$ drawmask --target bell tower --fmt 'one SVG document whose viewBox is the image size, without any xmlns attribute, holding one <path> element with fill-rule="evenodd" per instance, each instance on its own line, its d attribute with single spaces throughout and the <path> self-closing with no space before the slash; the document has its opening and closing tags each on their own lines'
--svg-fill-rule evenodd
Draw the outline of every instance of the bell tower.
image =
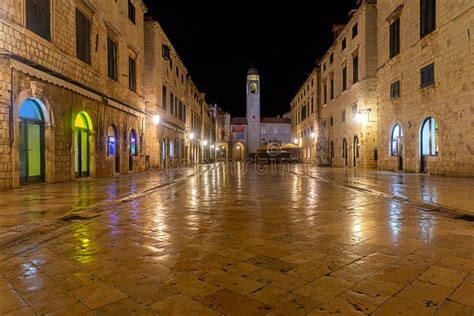
<svg viewBox="0 0 474 316">
<path fill-rule="evenodd" d="M 248 153 L 255 153 L 261 144 L 261 137 L 260 114 L 260 81 L 257 69 L 253 67 L 249 69 L 247 76 L 246 92 L 247 98 L 247 110 L 246 114 L 247 124 L 247 141 Z"/>
</svg>

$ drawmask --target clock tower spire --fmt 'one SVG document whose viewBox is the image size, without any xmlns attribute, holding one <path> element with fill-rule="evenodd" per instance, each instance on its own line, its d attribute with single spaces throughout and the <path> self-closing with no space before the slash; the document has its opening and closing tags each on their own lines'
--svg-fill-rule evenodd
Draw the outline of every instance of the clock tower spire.
<svg viewBox="0 0 474 316">
<path fill-rule="evenodd" d="M 246 115 L 247 123 L 247 140 L 248 154 L 256 153 L 261 143 L 260 109 L 260 80 L 258 72 L 252 64 L 252 68 L 249 69 L 247 76 L 246 94 L 247 96 L 247 111 Z"/>
</svg>

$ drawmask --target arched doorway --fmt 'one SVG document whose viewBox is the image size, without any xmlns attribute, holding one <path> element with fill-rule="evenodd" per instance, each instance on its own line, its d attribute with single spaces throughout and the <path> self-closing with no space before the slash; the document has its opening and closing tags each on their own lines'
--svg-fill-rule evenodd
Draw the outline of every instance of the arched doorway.
<svg viewBox="0 0 474 316">
<path fill-rule="evenodd" d="M 332 163 L 335 156 L 335 151 L 334 142 L 335 141 L 331 140 L 330 145 L 330 166 L 332 166 Z"/>
<path fill-rule="evenodd" d="M 344 137 L 343 141 L 342 150 L 342 157 L 344 160 L 344 164 L 347 168 L 348 164 L 348 160 L 347 149 L 347 141 Z"/>
<path fill-rule="evenodd" d="M 233 159 L 236 161 L 243 161 L 244 159 L 244 151 L 245 149 L 242 143 L 239 142 L 235 144 L 233 150 Z"/>
<path fill-rule="evenodd" d="M 75 164 L 75 173 L 76 177 L 86 177 L 90 175 L 90 147 L 89 136 L 92 129 L 92 125 L 91 120 L 89 116 L 86 112 L 80 112 L 76 117 L 74 124 L 74 140 L 75 158 L 74 156 Z"/>
<path fill-rule="evenodd" d="M 166 163 L 167 149 L 166 139 L 162 139 L 161 157 L 162 162 L 162 166 L 165 167 L 166 167 Z"/>
<path fill-rule="evenodd" d="M 133 171 L 134 169 L 134 157 L 138 155 L 137 136 L 136 132 L 133 128 L 130 132 L 129 139 L 130 144 L 129 153 L 129 171 Z"/>
<path fill-rule="evenodd" d="M 439 147 L 438 146 L 438 123 L 433 117 L 429 117 L 423 122 L 420 134 L 420 171 L 424 173 L 428 172 L 428 156 L 438 156 Z"/>
<path fill-rule="evenodd" d="M 120 152 L 118 149 L 118 143 L 119 139 L 117 129 L 114 125 L 110 125 L 108 129 L 107 138 L 108 157 L 114 157 L 114 169 L 115 173 L 120 173 Z"/>
<path fill-rule="evenodd" d="M 404 167 L 404 163 L 403 158 L 404 154 L 403 143 L 403 131 L 400 125 L 396 124 L 392 129 L 391 135 L 390 148 L 391 156 L 397 157 L 397 170 L 402 171 L 403 171 Z"/>
<path fill-rule="evenodd" d="M 356 167 L 357 167 L 357 160 L 359 157 L 359 140 L 357 136 L 354 136 L 353 145 L 353 166 Z"/>
<path fill-rule="evenodd" d="M 19 130 L 20 134 L 19 149 L 20 175 L 20 184 L 27 184 L 40 182 L 44 182 L 45 164 L 45 158 L 44 145 L 45 141 L 44 124 L 44 117 L 42 109 L 35 99 L 27 99 L 22 104 L 19 110 L 19 117 L 20 121 Z"/>
</svg>

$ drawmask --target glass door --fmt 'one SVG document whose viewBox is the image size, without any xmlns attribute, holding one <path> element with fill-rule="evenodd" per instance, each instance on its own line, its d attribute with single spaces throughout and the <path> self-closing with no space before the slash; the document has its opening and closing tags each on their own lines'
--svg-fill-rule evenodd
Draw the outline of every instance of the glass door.
<svg viewBox="0 0 474 316">
<path fill-rule="evenodd" d="M 25 120 L 20 120 L 20 144 L 19 148 L 20 164 L 20 183 L 23 184 L 36 183 L 44 181 L 44 166 L 43 133 L 44 135 L 42 123 Z"/>
<path fill-rule="evenodd" d="M 74 132 L 75 134 L 74 138 L 75 146 L 75 171 L 76 177 L 85 177 L 89 176 L 89 148 L 88 135 L 88 131 L 79 129 Z"/>
</svg>

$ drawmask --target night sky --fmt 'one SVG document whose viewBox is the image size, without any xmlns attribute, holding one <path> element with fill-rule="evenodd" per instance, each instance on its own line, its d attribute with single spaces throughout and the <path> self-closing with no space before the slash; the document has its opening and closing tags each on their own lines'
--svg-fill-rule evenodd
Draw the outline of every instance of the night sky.
<svg viewBox="0 0 474 316">
<path fill-rule="evenodd" d="M 307 0 L 279 1 L 257 0 L 211 1 L 207 0 L 195 1 L 181 1 L 145 0 L 148 10 L 148 14 L 158 20 L 191 74 L 193 80 L 201 91 L 206 93 L 206 98 L 209 103 L 216 103 L 234 116 L 245 116 L 245 83 L 247 71 L 253 62 L 261 75 L 261 116 L 275 116 L 289 111 L 289 103 L 315 65 L 317 59 L 321 58 L 333 41 L 332 27 L 333 23 L 346 23 L 349 19 L 348 14 L 350 10 L 356 8 L 356 0 Z"/>
</svg>

